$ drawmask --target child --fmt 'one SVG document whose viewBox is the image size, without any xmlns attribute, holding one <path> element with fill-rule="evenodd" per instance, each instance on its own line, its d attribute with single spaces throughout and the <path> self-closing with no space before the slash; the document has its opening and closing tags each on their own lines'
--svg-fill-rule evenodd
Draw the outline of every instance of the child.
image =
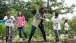
<svg viewBox="0 0 76 43">
<path fill-rule="evenodd" d="M 9 11 L 8 10 L 6 17 L 5 15 L 4 20 L 6 28 L 6 43 L 8 43 L 9 36 L 8 38 L 9 34 L 8 36 L 10 30 L 11 33 L 10 36 L 11 35 L 10 37 L 11 37 L 12 40 L 12 38 L 12 31 L 14 30 L 12 30 L 14 26 L 14 23 L 12 23 L 16 21 L 14 17 L 15 16 L 11 16 L 11 12 Z M 13 41 L 11 40 L 11 42 Z M 10 26 L 10 29 L 9 28 Z"/>
<path fill-rule="evenodd" d="M 25 18 L 22 13 L 23 12 L 18 12 L 18 15 L 16 23 L 17 21 L 17 25 L 19 33 L 20 41 L 22 41 L 22 38 L 21 29 L 24 34 L 25 38 L 27 38 L 27 37 L 24 27 L 24 23 L 26 22 Z"/>
<path fill-rule="evenodd" d="M 66 19 L 64 23 L 65 33 L 66 34 L 69 36 L 69 28 L 70 28 L 68 23 L 68 19 Z"/>
<path fill-rule="evenodd" d="M 55 34 L 56 40 L 55 38 L 56 42 L 57 43 L 61 43 L 59 41 L 59 37 L 61 28 L 60 24 L 61 20 L 61 18 L 60 18 L 58 13 L 56 11 L 55 16 L 53 16 L 51 20 L 53 23 L 53 29 Z"/>
</svg>

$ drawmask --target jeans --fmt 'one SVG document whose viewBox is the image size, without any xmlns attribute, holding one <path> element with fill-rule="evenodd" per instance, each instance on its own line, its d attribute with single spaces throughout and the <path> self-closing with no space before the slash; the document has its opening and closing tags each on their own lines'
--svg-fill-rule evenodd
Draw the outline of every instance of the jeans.
<svg viewBox="0 0 76 43">
<path fill-rule="evenodd" d="M 25 37 L 27 38 L 26 31 L 25 33 L 24 26 L 21 27 L 18 27 L 19 35 L 20 38 L 22 38 L 21 29 L 23 32 Z"/>
<path fill-rule="evenodd" d="M 55 38 L 56 42 L 59 42 L 59 39 L 60 31 L 59 29 L 57 33 L 57 30 L 54 30 L 55 35 L 56 39 Z"/>
<path fill-rule="evenodd" d="M 8 40 L 9 32 L 9 27 L 10 29 L 10 34 L 11 32 L 10 36 L 11 39 L 12 39 L 12 32 L 13 30 L 12 29 L 13 27 L 6 26 L 6 43 Z M 12 40 L 11 40 L 11 41 L 12 41 Z"/>
<path fill-rule="evenodd" d="M 66 33 L 69 37 L 69 30 L 65 30 L 65 35 Z"/>
<path fill-rule="evenodd" d="M 40 29 L 43 35 L 44 41 L 46 41 L 46 34 L 45 33 L 43 24 L 42 24 L 38 26 Z M 36 29 L 35 25 L 34 27 L 33 25 L 32 28 L 31 33 L 29 37 L 28 43 L 30 43 L 32 37 Z"/>
</svg>

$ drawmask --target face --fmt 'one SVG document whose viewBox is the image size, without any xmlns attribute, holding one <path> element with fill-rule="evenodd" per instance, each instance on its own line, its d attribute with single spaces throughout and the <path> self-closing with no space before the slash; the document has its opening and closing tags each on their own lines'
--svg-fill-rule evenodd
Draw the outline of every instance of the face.
<svg viewBox="0 0 76 43">
<path fill-rule="evenodd" d="M 7 12 L 7 16 L 10 17 L 10 12 Z"/>
<path fill-rule="evenodd" d="M 44 13 L 44 11 L 46 10 L 42 9 L 42 13 Z"/>
<path fill-rule="evenodd" d="M 20 17 L 21 16 L 21 12 L 19 12 Z"/>
<path fill-rule="evenodd" d="M 69 20 L 65 21 L 68 22 L 68 21 Z"/>
</svg>

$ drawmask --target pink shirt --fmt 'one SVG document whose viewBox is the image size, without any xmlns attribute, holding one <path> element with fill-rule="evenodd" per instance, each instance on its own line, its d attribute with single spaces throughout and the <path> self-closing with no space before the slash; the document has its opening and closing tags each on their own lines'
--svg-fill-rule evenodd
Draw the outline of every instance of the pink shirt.
<svg viewBox="0 0 76 43">
<path fill-rule="evenodd" d="M 17 27 L 21 27 L 24 26 L 25 18 L 23 15 L 22 17 L 20 16 L 18 17 L 17 18 Z"/>
</svg>

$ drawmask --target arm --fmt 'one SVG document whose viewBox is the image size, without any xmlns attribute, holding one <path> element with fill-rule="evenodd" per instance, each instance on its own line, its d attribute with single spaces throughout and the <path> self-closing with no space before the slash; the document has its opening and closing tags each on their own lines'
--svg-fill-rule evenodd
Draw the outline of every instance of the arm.
<svg viewBox="0 0 76 43">
<path fill-rule="evenodd" d="M 53 22 L 56 24 L 60 23 L 61 21 L 59 18 L 58 22 Z"/>
<path fill-rule="evenodd" d="M 59 23 L 57 22 L 55 22 L 51 20 L 52 23 L 57 24 Z"/>
<path fill-rule="evenodd" d="M 69 26 L 65 26 L 67 28 L 71 28 Z"/>
<path fill-rule="evenodd" d="M 46 19 L 41 17 L 39 12 L 37 11 L 36 13 L 36 17 L 41 20 L 45 20 Z"/>
<path fill-rule="evenodd" d="M 24 15 L 23 17 L 23 22 L 24 20 L 23 25 L 26 21 Z"/>
<path fill-rule="evenodd" d="M 39 17 L 40 20 L 45 20 L 45 18 Z"/>
<path fill-rule="evenodd" d="M 18 16 L 16 19 L 16 26 L 18 29 L 18 25 L 17 27 L 18 23 Z"/>
<path fill-rule="evenodd" d="M 7 16 L 4 17 L 4 23 L 7 19 L 8 20 Z"/>
</svg>

